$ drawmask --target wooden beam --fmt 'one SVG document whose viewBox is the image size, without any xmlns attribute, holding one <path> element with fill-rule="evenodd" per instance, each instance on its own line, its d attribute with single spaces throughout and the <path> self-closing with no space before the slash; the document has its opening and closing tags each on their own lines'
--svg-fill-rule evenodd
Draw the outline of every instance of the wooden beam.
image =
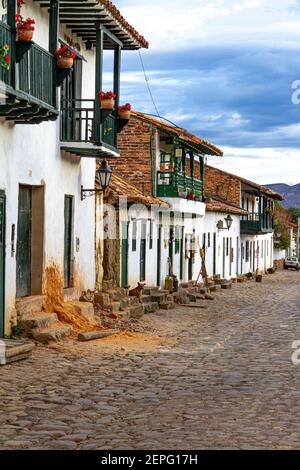
<svg viewBox="0 0 300 470">
<path fill-rule="evenodd" d="M 96 47 L 95 70 L 95 95 L 94 112 L 93 131 L 94 135 L 94 139 L 97 145 L 101 140 L 101 127 L 100 129 L 101 112 L 98 91 L 102 91 L 103 81 L 103 60 L 104 38 L 104 33 L 99 22 L 96 25 Z"/>
</svg>

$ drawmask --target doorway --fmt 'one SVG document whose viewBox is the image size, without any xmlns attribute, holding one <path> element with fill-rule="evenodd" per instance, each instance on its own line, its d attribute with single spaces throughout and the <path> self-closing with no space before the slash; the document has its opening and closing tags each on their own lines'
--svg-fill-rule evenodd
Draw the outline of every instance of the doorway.
<svg viewBox="0 0 300 470">
<path fill-rule="evenodd" d="M 4 191 L 0 191 L 0 337 L 4 337 L 4 320 L 5 298 L 5 195 Z"/>
<path fill-rule="evenodd" d="M 43 265 L 44 241 L 44 186 L 33 187 L 27 186 L 19 186 L 18 216 L 17 237 L 16 268 L 16 297 L 23 297 L 33 295 L 38 295 L 42 293 Z"/>
<path fill-rule="evenodd" d="M 157 286 L 160 286 L 161 284 L 161 251 L 162 245 L 161 247 L 162 239 L 162 227 L 160 223 L 159 224 L 158 228 L 157 241 Z"/>
<path fill-rule="evenodd" d="M 122 255 L 121 264 L 122 262 L 121 270 L 122 268 L 121 275 L 121 279 L 122 287 L 125 288 L 128 284 L 128 242 L 129 228 L 129 224 L 127 220 L 126 222 L 122 222 L 122 231 L 121 250 Z"/>
<path fill-rule="evenodd" d="M 146 234 L 147 222 L 142 220 L 141 225 L 141 230 L 140 251 L 140 280 L 141 282 L 145 281 L 146 277 Z"/>
<path fill-rule="evenodd" d="M 217 254 L 216 250 L 217 248 L 216 237 L 216 233 L 214 233 L 213 236 L 213 275 L 216 275 L 216 264 Z"/>
<path fill-rule="evenodd" d="M 66 195 L 64 203 L 64 288 L 68 288 L 72 287 L 73 282 L 72 281 L 73 268 L 72 264 L 73 254 L 73 196 Z"/>
</svg>

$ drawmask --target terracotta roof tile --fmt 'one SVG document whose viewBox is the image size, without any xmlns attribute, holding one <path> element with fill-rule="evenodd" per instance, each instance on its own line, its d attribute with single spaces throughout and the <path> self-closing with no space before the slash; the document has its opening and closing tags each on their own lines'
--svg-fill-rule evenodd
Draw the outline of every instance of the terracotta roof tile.
<svg viewBox="0 0 300 470">
<path fill-rule="evenodd" d="M 209 168 L 213 168 L 212 169 L 221 173 L 227 174 L 239 180 L 243 183 L 251 187 L 259 190 L 260 192 L 265 194 L 276 200 L 284 200 L 284 197 L 280 194 L 274 191 L 267 187 L 254 182 L 234 174 L 220 169 L 215 167 L 213 167 L 210 165 L 205 165 Z"/>
<path fill-rule="evenodd" d="M 119 22 L 121 26 L 125 28 L 132 36 L 141 46 L 141 47 L 148 48 L 149 44 L 147 40 L 134 29 L 130 24 L 123 16 L 117 7 L 109 0 L 100 0 L 100 2 L 107 10 L 113 17 L 115 19 Z"/>
<path fill-rule="evenodd" d="M 219 156 L 223 156 L 223 152 L 218 148 L 214 145 L 203 139 L 198 136 L 192 134 L 182 128 L 176 127 L 170 124 L 153 117 L 147 115 L 133 110 L 132 115 L 144 121 L 151 123 L 160 129 L 173 134 L 186 143 L 195 147 L 203 153 L 209 155 Z"/>
<path fill-rule="evenodd" d="M 206 210 L 209 212 L 213 212 L 230 213 L 236 215 L 248 215 L 249 213 L 248 211 L 232 205 L 228 203 L 214 199 L 206 203 Z"/>
<path fill-rule="evenodd" d="M 158 205 L 165 208 L 169 208 L 170 207 L 168 203 L 158 198 L 151 196 L 146 196 L 138 189 L 130 183 L 122 178 L 113 173 L 112 175 L 109 187 L 106 191 L 106 199 L 111 199 L 116 200 L 113 202 L 118 202 L 119 197 L 127 197 L 128 201 L 131 202 L 143 204 L 147 206 L 154 205 Z M 95 183 L 95 187 L 100 190 L 100 186 L 97 177 Z"/>
</svg>

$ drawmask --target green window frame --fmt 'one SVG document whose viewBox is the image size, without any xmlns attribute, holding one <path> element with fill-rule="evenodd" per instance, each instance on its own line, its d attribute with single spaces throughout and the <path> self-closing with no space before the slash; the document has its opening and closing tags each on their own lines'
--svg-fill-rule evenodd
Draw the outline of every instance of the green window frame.
<svg viewBox="0 0 300 470">
<path fill-rule="evenodd" d="M 137 222 L 135 219 L 132 224 L 132 252 L 136 252 L 137 248 Z"/>
</svg>

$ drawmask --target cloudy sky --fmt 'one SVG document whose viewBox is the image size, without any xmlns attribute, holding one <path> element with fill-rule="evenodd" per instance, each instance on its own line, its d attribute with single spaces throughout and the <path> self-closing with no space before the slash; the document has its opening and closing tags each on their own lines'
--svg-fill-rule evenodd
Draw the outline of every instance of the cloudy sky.
<svg viewBox="0 0 300 470">
<path fill-rule="evenodd" d="M 300 182 L 300 105 L 292 104 L 292 92 L 300 99 L 300 0 L 118 0 L 114 1 L 124 15 L 150 42 L 150 49 L 142 53 L 150 85 L 160 114 L 217 145 L 225 151 L 224 159 L 209 159 L 215 165 L 262 183 L 284 182 L 292 185 Z M 136 110 L 155 113 L 145 82 L 138 53 L 134 52 L 123 55 L 122 102 L 132 102 Z M 299 94 L 291 86 L 298 79 Z"/>
</svg>

